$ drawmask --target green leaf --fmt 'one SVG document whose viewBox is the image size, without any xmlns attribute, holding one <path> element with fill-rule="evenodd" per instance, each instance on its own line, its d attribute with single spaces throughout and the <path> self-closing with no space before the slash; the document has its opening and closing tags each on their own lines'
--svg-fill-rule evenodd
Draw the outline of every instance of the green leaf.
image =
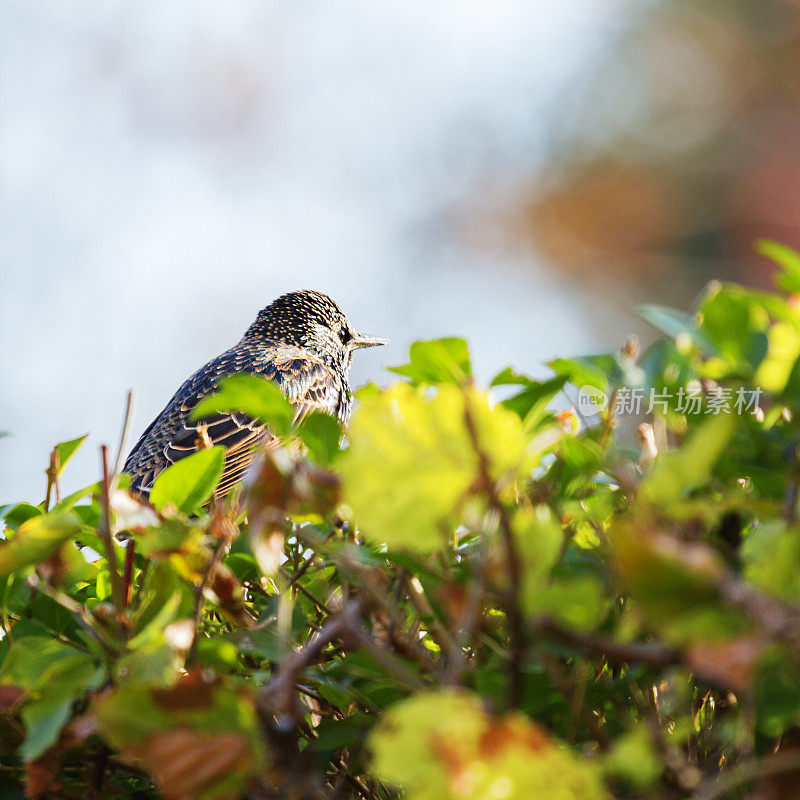
<svg viewBox="0 0 800 800">
<path fill-rule="evenodd" d="M 689 489 L 703 485 L 709 480 L 712 468 L 733 435 L 737 422 L 736 415 L 721 413 L 710 417 L 708 421 L 698 429 L 694 433 L 683 447 L 676 451 L 663 454 L 657 457 L 652 473 L 641 485 L 639 494 L 642 498 L 655 504 L 668 505 L 679 501 Z"/>
<path fill-rule="evenodd" d="M 97 482 L 76 491 L 67 496 L 62 498 L 60 502 L 53 506 L 52 511 L 68 509 L 72 508 L 78 501 L 88 496 L 95 494 L 99 494 L 101 490 L 101 483 Z"/>
<path fill-rule="evenodd" d="M 574 359 L 566 359 L 560 358 L 547 362 L 548 366 L 560 377 L 578 387 L 589 386 L 599 389 L 604 392 L 608 391 L 609 382 L 607 371 L 601 369 L 594 361 L 592 356 Z"/>
<path fill-rule="evenodd" d="M 753 625 L 738 609 L 726 607 L 720 600 L 717 585 L 724 568 L 721 558 L 710 547 L 682 543 L 675 538 L 651 531 L 645 518 L 617 522 L 609 531 L 614 553 L 614 567 L 629 594 L 635 599 L 638 611 L 645 611 L 649 623 L 660 632 L 668 642 L 678 644 L 697 641 L 721 641 L 750 631 Z"/>
<path fill-rule="evenodd" d="M 192 419 L 197 420 L 218 413 L 242 412 L 253 418 L 267 424 L 272 432 L 278 436 L 286 436 L 290 431 L 295 414 L 293 408 L 278 385 L 265 377 L 249 373 L 238 373 L 220 378 L 218 391 L 202 400 L 192 411 Z"/>
<path fill-rule="evenodd" d="M 788 527 L 784 521 L 768 520 L 759 523 L 746 537 L 741 547 L 741 556 L 744 567 L 744 575 L 746 579 L 767 592 L 788 600 L 796 600 L 800 598 L 800 529 L 796 525 Z"/>
<path fill-rule="evenodd" d="M 769 314 L 760 298 L 754 293 L 735 285 L 714 285 L 702 301 L 698 310 L 701 332 L 715 349 L 720 358 L 711 358 L 703 367 L 710 377 L 723 377 L 727 375 L 750 377 L 766 355 L 768 347 L 767 332 L 770 323 Z"/>
<path fill-rule="evenodd" d="M 443 338 L 434 340 L 418 341 L 410 345 L 409 364 L 388 368 L 391 372 L 409 378 L 412 385 L 463 384 L 471 374 L 471 367 L 468 346 L 463 338 Z"/>
<path fill-rule="evenodd" d="M 499 386 L 510 385 L 520 385 L 527 386 L 534 382 L 530 377 L 518 372 L 512 366 L 507 366 L 493 377 L 489 385 L 492 388 Z"/>
<path fill-rule="evenodd" d="M 800 673 L 797 664 L 783 648 L 775 646 L 766 651 L 760 658 L 753 686 L 758 728 L 765 735 L 771 737 L 781 736 L 787 728 L 797 723 L 800 716 Z"/>
<path fill-rule="evenodd" d="M 626 779 L 638 787 L 646 787 L 658 778 L 663 769 L 657 752 L 652 741 L 652 737 L 646 727 L 642 726 L 633 730 L 616 740 L 612 749 L 605 757 L 603 768 L 606 774 Z"/>
<path fill-rule="evenodd" d="M 528 451 L 528 443 L 519 417 L 501 406 L 491 407 L 486 396 L 474 390 L 464 391 L 453 385 L 441 385 L 433 398 L 421 387 L 416 389 L 408 384 L 396 384 L 385 392 L 363 399 L 348 430 L 350 445 L 340 462 L 346 500 L 353 508 L 363 532 L 371 541 L 387 543 L 391 547 L 406 548 L 418 551 L 433 551 L 448 543 L 443 531 L 454 529 L 458 522 L 451 517 L 461 505 L 478 474 L 478 458 L 465 425 L 465 402 L 469 402 L 480 445 L 486 449 L 491 477 L 508 486 L 535 463 Z"/>
<path fill-rule="evenodd" d="M 102 672 L 98 671 L 91 656 L 52 639 L 32 636 L 14 640 L 0 672 L 0 683 L 18 686 L 29 693 L 20 715 L 26 727 L 26 738 L 19 753 L 27 762 L 36 759 L 56 742 L 63 726 L 70 716 L 73 703 L 82 697 L 102 679 Z"/>
<path fill-rule="evenodd" d="M 513 713 L 493 718 L 487 715 L 478 696 L 463 692 L 421 692 L 390 707 L 367 740 L 373 755 L 372 772 L 378 779 L 403 788 L 403 796 L 411 800 L 480 800 L 501 796 L 505 800 L 528 800 L 541 797 L 553 797 L 562 800 L 603 800 L 608 797 L 602 786 L 596 766 L 565 749 L 544 730 L 521 714 Z"/>
<path fill-rule="evenodd" d="M 160 512 L 171 504 L 183 513 L 189 515 L 197 512 L 212 495 L 223 473 L 225 461 L 225 448 L 220 445 L 198 451 L 178 461 L 160 473 L 155 480 L 150 496 L 150 501 Z"/>
<path fill-rule="evenodd" d="M 342 430 L 340 421 L 332 415 L 319 411 L 312 411 L 304 417 L 298 428 L 298 434 L 308 451 L 308 459 L 320 465 L 326 466 L 331 464 L 340 452 L 340 444 L 342 436 Z"/>
<path fill-rule="evenodd" d="M 591 630 L 598 626 L 608 612 L 611 602 L 606 596 L 603 584 L 599 578 L 591 575 L 580 575 L 567 578 L 554 578 L 540 589 L 538 593 L 529 598 L 527 610 L 533 613 L 548 615 L 562 622 L 567 626 L 579 630 Z"/>
<path fill-rule="evenodd" d="M 770 240 L 762 239 L 756 243 L 756 252 L 768 258 L 781 267 L 781 271 L 775 276 L 775 284 L 788 293 L 800 292 L 800 254 L 790 247 Z"/>
<path fill-rule="evenodd" d="M 17 530 L 26 521 L 34 517 L 44 515 L 43 509 L 25 502 L 14 505 L 5 506 L 3 510 L 3 517 L 7 526 Z"/>
<path fill-rule="evenodd" d="M 753 379 L 754 384 L 767 392 L 779 394 L 784 391 L 800 356 L 800 330 L 796 324 L 785 322 L 776 322 L 769 329 L 767 333 L 767 352 L 765 357 L 758 367 Z"/>
<path fill-rule="evenodd" d="M 564 387 L 567 381 L 566 376 L 561 376 L 543 382 L 529 381 L 527 387 L 503 401 L 502 405 L 515 413 L 521 418 L 528 421 L 538 421 L 545 410 L 547 405 Z"/>
<path fill-rule="evenodd" d="M 59 443 L 55 447 L 55 451 L 57 456 L 58 474 L 60 476 L 65 466 L 86 439 L 89 433 L 77 438 Z"/>
<path fill-rule="evenodd" d="M 45 560 L 51 555 L 65 542 L 78 536 L 82 526 L 76 515 L 66 510 L 32 517 L 23 523 L 15 535 L 0 546 L 0 576 L 20 571 L 24 568 Z"/>
<path fill-rule="evenodd" d="M 639 307 L 639 312 L 643 319 L 659 330 L 676 339 L 682 336 L 687 337 L 699 347 L 704 354 L 711 355 L 715 354 L 714 347 L 698 329 L 693 318 L 687 314 L 663 306 L 653 305 L 643 305 Z"/>
</svg>

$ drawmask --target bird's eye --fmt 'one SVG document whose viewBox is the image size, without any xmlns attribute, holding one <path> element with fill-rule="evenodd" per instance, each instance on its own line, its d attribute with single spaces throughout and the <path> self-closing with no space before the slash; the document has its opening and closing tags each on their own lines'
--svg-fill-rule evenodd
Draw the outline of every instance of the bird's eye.
<svg viewBox="0 0 800 800">
<path fill-rule="evenodd" d="M 343 327 L 339 331 L 339 336 L 341 341 L 346 344 L 351 338 L 350 333 L 347 328 Z"/>
</svg>

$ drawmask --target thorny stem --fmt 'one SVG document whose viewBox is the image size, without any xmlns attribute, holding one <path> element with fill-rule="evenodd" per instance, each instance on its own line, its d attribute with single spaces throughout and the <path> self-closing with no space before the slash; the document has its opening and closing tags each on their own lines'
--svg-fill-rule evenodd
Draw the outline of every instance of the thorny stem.
<svg viewBox="0 0 800 800">
<path fill-rule="evenodd" d="M 508 513 L 499 496 L 497 487 L 490 474 L 490 463 L 488 457 L 481 447 L 474 418 L 471 409 L 469 392 L 465 390 L 464 421 L 472 446 L 478 458 L 479 480 L 491 508 L 497 514 L 504 545 L 510 580 L 510 585 L 505 603 L 510 629 L 511 646 L 510 651 L 511 661 L 510 665 L 511 671 L 509 686 L 509 703 L 512 708 L 519 707 L 522 698 L 523 684 L 523 665 L 526 649 L 526 635 L 520 603 L 520 589 L 522 581 L 522 570 Z"/>
</svg>

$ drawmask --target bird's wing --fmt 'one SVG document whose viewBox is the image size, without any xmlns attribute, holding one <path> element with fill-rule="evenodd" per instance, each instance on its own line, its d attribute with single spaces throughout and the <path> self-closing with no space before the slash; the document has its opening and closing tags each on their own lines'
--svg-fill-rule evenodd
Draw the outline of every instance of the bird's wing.
<svg viewBox="0 0 800 800">
<path fill-rule="evenodd" d="M 334 371 L 322 362 L 304 355 L 300 356 L 294 355 L 290 350 L 279 355 L 274 361 L 275 375 L 268 376 L 279 385 L 295 408 L 294 424 L 298 424 L 311 410 L 321 410 L 334 415 L 341 415 L 341 408 L 346 399 L 346 390 Z"/>
<path fill-rule="evenodd" d="M 295 348 L 276 347 L 267 359 L 246 360 L 226 358 L 227 354 L 212 362 L 187 381 L 164 411 L 147 430 L 126 463 L 126 472 L 136 461 L 137 450 L 153 456 L 139 459 L 145 469 L 134 475 L 132 488 L 148 493 L 156 476 L 164 468 L 204 447 L 222 444 L 226 449 L 225 468 L 214 497 L 223 498 L 237 482 L 243 478 L 254 457 L 259 446 L 276 446 L 278 442 L 266 426 L 239 412 L 219 413 L 197 420 L 191 420 L 191 412 L 200 401 L 215 390 L 219 378 L 234 372 L 253 372 L 273 380 L 284 392 L 296 409 L 295 422 L 314 409 L 337 414 L 343 399 L 343 387 L 333 371 L 321 361 Z M 160 432 L 160 441 L 149 443 L 148 438 Z M 162 425 L 168 429 L 165 438 Z"/>
</svg>

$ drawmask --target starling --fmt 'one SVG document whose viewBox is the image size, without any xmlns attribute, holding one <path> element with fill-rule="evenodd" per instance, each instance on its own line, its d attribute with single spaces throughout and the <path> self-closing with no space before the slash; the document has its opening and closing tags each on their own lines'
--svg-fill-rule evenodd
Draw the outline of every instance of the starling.
<svg viewBox="0 0 800 800">
<path fill-rule="evenodd" d="M 191 420 L 192 409 L 205 397 L 215 391 L 219 379 L 232 373 L 243 372 L 260 374 L 274 381 L 295 407 L 297 420 L 310 410 L 318 410 L 337 415 L 344 423 L 348 419 L 352 404 L 348 375 L 355 349 L 385 344 L 387 340 L 357 333 L 338 305 L 322 292 L 305 290 L 282 295 L 261 311 L 238 344 L 207 363 L 184 382 L 163 410 L 147 428 L 128 456 L 123 470 L 132 477 L 131 491 L 148 494 L 156 477 L 165 468 L 209 443 L 226 447 L 225 468 L 214 497 L 221 498 L 240 480 L 255 457 L 257 448 L 274 439 L 267 427 L 242 413 L 216 414 L 198 420 Z"/>
</svg>

